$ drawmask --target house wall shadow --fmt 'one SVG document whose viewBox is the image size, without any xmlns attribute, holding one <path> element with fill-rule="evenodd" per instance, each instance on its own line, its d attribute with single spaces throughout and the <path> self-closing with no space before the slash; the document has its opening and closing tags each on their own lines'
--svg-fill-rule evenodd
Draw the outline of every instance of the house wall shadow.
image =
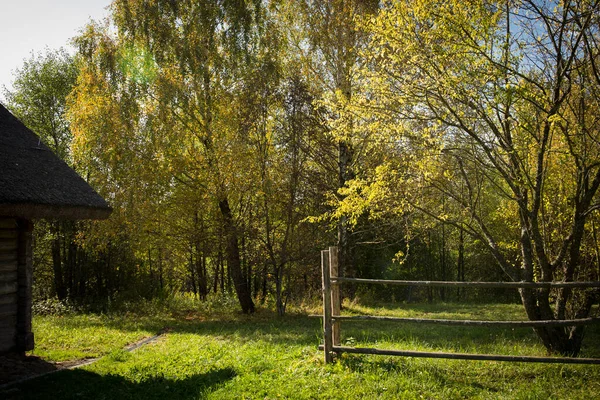
<svg viewBox="0 0 600 400">
<path fill-rule="evenodd" d="M 39 357 L 33 356 L 26 356 L 19 353 L 10 353 L 6 354 L 0 355 L 0 393 L 3 387 L 9 384 L 32 377 L 52 372 L 57 370 L 57 366 Z"/>
<path fill-rule="evenodd" d="M 0 398 L 8 400 L 35 399 L 159 399 L 195 399 L 204 398 L 206 394 L 236 376 L 236 372 L 232 367 L 213 370 L 205 373 L 192 375 L 182 379 L 173 379 L 157 376 L 137 382 L 131 381 L 117 375 L 100 375 L 96 373 L 80 369 L 70 370 L 64 370 L 0 392 Z"/>
</svg>

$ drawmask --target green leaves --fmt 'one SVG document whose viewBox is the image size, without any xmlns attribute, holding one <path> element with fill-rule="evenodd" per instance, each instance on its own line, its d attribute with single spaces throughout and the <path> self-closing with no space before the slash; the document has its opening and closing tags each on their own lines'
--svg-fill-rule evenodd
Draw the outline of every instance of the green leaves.
<svg viewBox="0 0 600 400">
<path fill-rule="evenodd" d="M 70 143 L 72 139 L 68 121 L 65 117 L 66 99 L 77 79 L 77 71 L 73 57 L 63 49 L 53 51 L 48 49 L 43 53 L 31 56 L 16 73 L 12 91 L 4 90 L 7 107 L 31 129 L 62 159 L 71 164 Z"/>
<path fill-rule="evenodd" d="M 118 58 L 119 69 L 124 76 L 132 80 L 136 83 L 145 85 L 152 84 L 157 77 L 157 65 L 153 57 L 148 50 L 138 45 L 132 44 L 126 46 L 119 51 Z"/>
</svg>

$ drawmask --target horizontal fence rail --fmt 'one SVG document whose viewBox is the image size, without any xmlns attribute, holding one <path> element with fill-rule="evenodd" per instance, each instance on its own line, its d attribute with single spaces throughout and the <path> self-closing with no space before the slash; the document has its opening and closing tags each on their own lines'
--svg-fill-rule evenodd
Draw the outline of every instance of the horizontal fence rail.
<svg viewBox="0 0 600 400">
<path fill-rule="evenodd" d="M 536 289 L 571 288 L 600 288 L 600 282 L 476 282 L 387 280 L 338 277 L 338 265 L 337 246 L 321 251 L 323 294 L 323 315 L 315 316 L 323 319 L 324 344 L 318 347 L 324 351 L 326 364 L 333 361 L 333 354 L 345 353 L 452 359 L 524 362 L 560 363 L 577 364 L 600 364 L 600 358 L 558 357 L 519 356 L 511 355 L 479 354 L 393 350 L 370 348 L 357 348 L 340 345 L 340 322 L 375 321 L 384 321 L 406 323 L 418 323 L 457 326 L 502 327 L 519 328 L 554 327 L 580 326 L 600 323 L 600 319 L 595 317 L 566 320 L 508 321 L 462 320 L 415 318 L 403 318 L 383 316 L 359 315 L 343 316 L 340 311 L 339 286 L 343 283 L 374 284 L 425 287 L 443 287 Z"/>
<path fill-rule="evenodd" d="M 600 364 L 600 359 L 596 358 L 580 358 L 558 357 L 519 356 L 505 355 L 480 354 L 458 353 L 428 352 L 418 351 L 390 350 L 371 348 L 359 348 L 340 346 L 333 346 L 333 351 L 339 353 L 369 354 L 376 355 L 399 356 L 409 357 L 430 358 L 446 359 L 465 360 L 505 361 L 512 362 L 546 363 L 581 364 Z M 323 350 L 322 344 L 318 349 Z"/>
<path fill-rule="evenodd" d="M 334 283 L 344 283 L 383 284 L 389 285 L 404 286 L 433 287 L 459 287 L 482 288 L 525 288 L 538 289 L 561 288 L 600 288 L 600 282 L 508 282 L 470 282 L 448 281 L 419 281 L 397 280 L 385 280 L 371 279 L 336 277 L 331 276 L 330 281 Z"/>
<path fill-rule="evenodd" d="M 590 318 L 566 320 L 549 320 L 527 321 L 495 321 L 473 320 L 430 319 L 422 318 L 404 318 L 381 316 L 372 316 L 368 315 L 354 316 L 344 316 L 334 315 L 330 318 L 335 321 L 368 321 L 372 320 L 379 321 L 385 321 L 405 323 L 419 323 L 443 325 L 454 326 L 473 326 L 496 327 L 509 327 L 514 328 L 537 327 L 554 327 L 577 326 L 589 325 L 597 323 L 600 323 L 600 318 Z"/>
</svg>

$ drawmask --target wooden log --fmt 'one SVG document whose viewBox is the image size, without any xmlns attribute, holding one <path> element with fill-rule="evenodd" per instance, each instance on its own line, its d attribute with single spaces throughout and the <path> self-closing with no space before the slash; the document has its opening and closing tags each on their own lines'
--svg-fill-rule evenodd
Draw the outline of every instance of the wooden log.
<svg viewBox="0 0 600 400">
<path fill-rule="evenodd" d="M 18 261 L 15 260 L 11 261 L 0 261 L 0 274 L 5 273 L 9 273 L 18 271 L 17 270 L 17 262 Z"/>
<path fill-rule="evenodd" d="M 330 273 L 329 268 L 330 264 L 329 259 L 329 251 L 323 250 L 321 253 L 322 277 L 323 305 L 323 317 L 324 339 L 324 343 L 323 347 L 324 353 L 324 359 L 326 364 L 332 362 L 332 349 L 333 345 L 332 340 L 331 298 L 330 281 Z"/>
<path fill-rule="evenodd" d="M 18 285 L 16 281 L 12 282 L 0 282 L 0 295 L 4 295 L 8 294 L 17 293 L 18 289 Z"/>
<path fill-rule="evenodd" d="M 0 317 L 0 326 L 11 325 L 15 325 L 16 323 L 16 317 Z"/>
<path fill-rule="evenodd" d="M 16 230 L 1 230 L 0 228 L 0 240 L 12 240 L 16 241 L 17 237 L 17 233 Z"/>
<path fill-rule="evenodd" d="M 0 262 L 17 262 L 17 256 L 16 252 L 14 252 L 4 253 L 0 252 Z"/>
<path fill-rule="evenodd" d="M 17 225 L 16 220 L 13 218 L 1 218 L 0 216 L 0 229 L 16 229 Z"/>
<path fill-rule="evenodd" d="M 14 341 L 14 337 L 16 333 L 16 328 L 13 324 L 9 326 L 0 326 L 0 341 L 1 343 L 3 339 L 5 340 L 9 340 Z"/>
<path fill-rule="evenodd" d="M 453 326 L 471 326 L 494 327 L 526 328 L 533 327 L 553 327 L 578 326 L 595 324 L 600 323 L 600 318 L 594 317 L 580 319 L 566 320 L 550 320 L 528 321 L 495 321 L 473 320 L 426 319 L 424 318 L 403 318 L 380 316 L 345 316 L 333 315 L 332 318 L 335 321 L 382 321 L 406 323 L 416 323 L 433 324 Z"/>
<path fill-rule="evenodd" d="M 500 361 L 518 362 L 539 363 L 554 363 L 577 364 L 600 364 L 600 358 L 554 357 L 520 356 L 481 354 L 457 353 L 435 352 L 412 351 L 379 349 L 371 348 L 359 348 L 335 346 L 333 351 L 342 353 L 367 354 L 378 355 L 399 356 L 423 358 L 437 358 L 444 359 L 467 360 Z"/>
<path fill-rule="evenodd" d="M 5 283 L 16 282 L 17 280 L 17 271 L 1 271 L 0 269 L 0 283 Z"/>
<path fill-rule="evenodd" d="M 341 315 L 341 304 L 340 288 L 338 283 L 331 283 L 331 299 L 332 315 Z M 329 248 L 330 273 L 331 279 L 339 277 L 339 275 L 338 247 L 333 246 Z M 334 321 L 332 325 L 332 338 L 333 346 L 339 346 L 341 341 L 340 323 Z"/>
<path fill-rule="evenodd" d="M 461 287 L 484 288 L 531 288 L 535 289 L 546 288 L 600 288 L 600 282 L 595 281 L 581 282 L 470 282 L 448 281 L 417 281 L 395 280 L 364 279 L 360 278 L 353 278 L 339 277 L 335 279 L 332 279 L 332 283 L 339 283 L 348 282 L 368 284 L 381 284 L 405 286 L 432 287 Z"/>
<path fill-rule="evenodd" d="M 17 331 L 16 324 L 17 319 L 15 315 L 9 316 L 0 316 L 0 354 L 5 352 L 14 350 L 16 347 L 16 335 Z"/>
<path fill-rule="evenodd" d="M 17 306 L 16 302 L 11 304 L 0 304 L 0 317 L 5 317 L 16 316 L 17 314 Z"/>
<path fill-rule="evenodd" d="M 9 304 L 16 304 L 17 302 L 17 293 L 12 293 L 8 294 L 0 295 L 0 305 Z"/>
<path fill-rule="evenodd" d="M 32 277 L 33 273 L 32 262 L 32 237 L 33 223 L 25 219 L 20 219 L 17 221 L 18 229 L 18 245 L 17 258 L 18 264 L 17 268 L 18 274 L 18 302 L 17 325 L 17 347 L 19 351 L 25 351 L 32 350 L 34 346 L 32 327 Z"/>
<path fill-rule="evenodd" d="M 2 239 L 1 241 L 0 239 L 0 252 L 7 253 L 11 253 L 16 251 L 17 249 L 17 240 L 9 240 L 11 239 L 6 240 Z"/>
<path fill-rule="evenodd" d="M 5 326 L 0 324 L 0 354 L 14 350 L 16 346 L 16 327 L 13 323 L 13 325 L 9 325 Z"/>
</svg>

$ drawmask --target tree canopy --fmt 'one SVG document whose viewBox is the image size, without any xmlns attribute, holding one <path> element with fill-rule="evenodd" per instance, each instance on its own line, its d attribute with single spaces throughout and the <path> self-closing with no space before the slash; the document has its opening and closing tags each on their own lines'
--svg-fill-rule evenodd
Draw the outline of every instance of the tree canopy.
<svg viewBox="0 0 600 400">
<path fill-rule="evenodd" d="M 476 1 L 398 0 L 382 2 L 345 0 L 300 2 L 208 0 L 195 1 L 115 0 L 107 23 L 90 23 L 74 41 L 78 50 L 72 60 L 65 52 L 49 53 L 46 59 L 28 61 L 18 73 L 14 92 L 7 95 L 8 105 L 84 175 L 112 204 L 116 212 L 108 222 L 62 229 L 64 245 L 79 247 L 79 271 L 97 271 L 87 291 L 108 297 L 123 293 L 148 296 L 188 290 L 203 298 L 212 294 L 234 292 L 244 313 L 253 313 L 256 302 L 272 301 L 281 315 L 287 303 L 319 292 L 319 249 L 338 243 L 343 274 L 365 277 L 440 280 L 505 280 L 535 282 L 598 280 L 600 276 L 600 245 L 598 241 L 600 168 L 600 5 L 595 1 Z M 373 292 L 353 287 L 345 296 L 370 295 L 404 300 L 488 296 L 521 302 L 532 321 L 588 317 L 598 299 L 597 290 L 523 289 L 518 295 L 420 290 Z M 576 356 L 581 346 L 583 327 L 535 328 L 549 351 Z M 61 297 L 72 297 L 81 291 L 73 284 L 62 287 Z"/>
</svg>

